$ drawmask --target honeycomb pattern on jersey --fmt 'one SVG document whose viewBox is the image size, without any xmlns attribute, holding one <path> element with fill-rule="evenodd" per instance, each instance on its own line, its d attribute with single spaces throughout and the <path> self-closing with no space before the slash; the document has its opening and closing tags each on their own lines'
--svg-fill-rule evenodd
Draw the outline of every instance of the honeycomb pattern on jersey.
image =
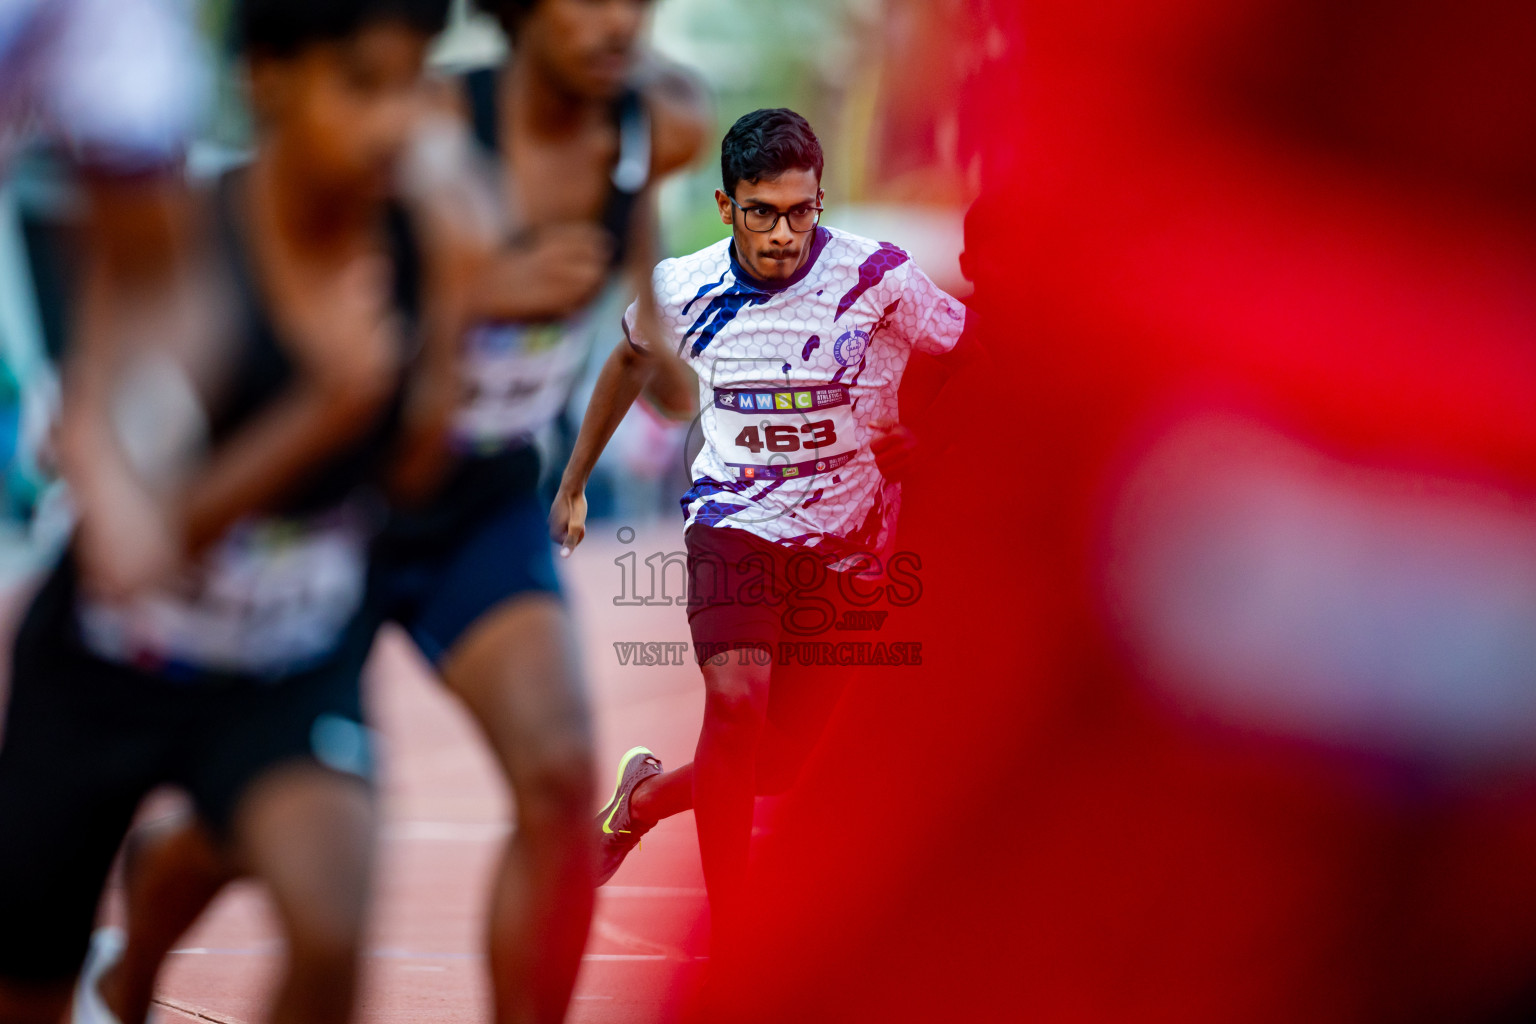
<svg viewBox="0 0 1536 1024">
<path fill-rule="evenodd" d="M 824 228 L 827 241 L 807 276 L 779 292 L 735 278 L 727 239 L 691 255 L 658 263 L 653 281 L 660 319 L 670 346 L 684 354 L 699 376 L 702 427 L 707 442 L 690 469 L 696 487 L 683 499 L 688 521 L 745 529 L 765 539 L 785 544 L 842 545 L 881 554 L 893 534 L 900 491 L 883 479 L 868 448 L 871 420 L 898 419 L 897 389 L 913 348 L 937 355 L 954 346 L 964 325 L 964 308 L 936 286 L 899 248 Z M 858 454 L 834 473 L 822 472 L 784 480 L 742 480 L 728 462 L 753 462 L 755 457 L 735 444 L 740 418 L 714 409 L 714 388 L 808 390 L 834 384 L 848 387 L 856 434 L 850 441 Z M 762 421 L 778 423 L 809 422 L 822 413 L 798 412 Z M 739 511 L 722 514 L 721 491 Z M 632 305 L 626 320 L 633 327 L 635 309 Z"/>
</svg>

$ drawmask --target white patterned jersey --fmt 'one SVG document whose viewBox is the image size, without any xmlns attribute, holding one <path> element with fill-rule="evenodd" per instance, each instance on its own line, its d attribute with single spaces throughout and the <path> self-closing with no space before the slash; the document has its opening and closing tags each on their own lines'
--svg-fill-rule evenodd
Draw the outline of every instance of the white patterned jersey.
<svg viewBox="0 0 1536 1024">
<path fill-rule="evenodd" d="M 652 282 L 665 339 L 699 374 L 703 447 L 692 466 L 693 487 L 681 500 L 688 525 L 735 528 L 790 547 L 818 548 L 830 556 L 861 551 L 884 557 L 893 538 L 900 490 L 882 478 L 869 445 L 872 421 L 898 419 L 898 388 L 913 348 L 937 356 L 955 347 L 965 323 L 965 307 L 937 287 L 897 246 L 819 227 L 805 266 L 784 283 L 762 283 L 738 266 L 729 238 L 689 256 L 659 263 Z M 624 320 L 632 345 L 649 344 L 634 329 L 637 307 L 631 304 Z"/>
</svg>

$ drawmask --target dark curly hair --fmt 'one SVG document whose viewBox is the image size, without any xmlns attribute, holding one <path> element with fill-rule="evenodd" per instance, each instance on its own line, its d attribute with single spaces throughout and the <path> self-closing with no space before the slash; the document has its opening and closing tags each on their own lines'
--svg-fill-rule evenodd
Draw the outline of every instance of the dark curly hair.
<svg viewBox="0 0 1536 1024">
<path fill-rule="evenodd" d="M 820 142 L 805 118 L 788 108 L 758 109 L 745 115 L 735 122 L 724 138 L 721 151 L 722 177 L 726 193 L 733 196 L 740 181 L 756 182 L 792 170 L 813 169 L 819 182 L 824 169 L 824 155 Z"/>
<path fill-rule="evenodd" d="M 385 20 L 399 20 L 427 35 L 435 35 L 445 27 L 450 0 L 239 0 L 233 27 L 237 49 L 242 53 L 279 57 L 293 56 L 312 45 L 346 39 L 368 26 Z"/>
<path fill-rule="evenodd" d="M 514 34 L 517 27 L 538 5 L 542 0 L 473 0 L 475 6 L 484 13 L 494 17 L 508 35 Z"/>
</svg>

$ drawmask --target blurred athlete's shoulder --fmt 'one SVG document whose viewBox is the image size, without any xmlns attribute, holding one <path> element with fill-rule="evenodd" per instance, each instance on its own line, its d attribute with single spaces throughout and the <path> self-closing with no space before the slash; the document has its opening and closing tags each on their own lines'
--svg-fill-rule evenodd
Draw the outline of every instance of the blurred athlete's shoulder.
<svg viewBox="0 0 1536 1024">
<path fill-rule="evenodd" d="M 641 92 L 652 118 L 652 177 L 663 177 L 693 163 L 702 150 L 713 121 L 713 114 L 709 91 L 697 73 L 682 65 L 667 60 L 649 49 L 642 53 L 631 84 Z"/>
</svg>

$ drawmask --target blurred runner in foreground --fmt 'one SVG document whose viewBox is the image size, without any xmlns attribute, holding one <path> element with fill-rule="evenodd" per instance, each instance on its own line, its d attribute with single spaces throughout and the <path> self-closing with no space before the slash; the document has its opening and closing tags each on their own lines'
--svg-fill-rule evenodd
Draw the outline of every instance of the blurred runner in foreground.
<svg viewBox="0 0 1536 1024">
<path fill-rule="evenodd" d="M 546 1 L 495 7 L 514 44 L 514 59 L 503 68 L 470 73 L 439 97 L 440 114 L 419 134 L 407 184 L 433 210 L 442 248 L 461 270 L 455 280 L 433 279 L 459 303 L 478 324 L 454 345 L 433 346 L 413 389 L 406 439 L 391 475 L 408 492 L 373 552 L 373 610 L 403 626 L 482 727 L 516 797 L 517 827 L 494 885 L 487 943 L 498 1020 L 558 1021 L 564 1018 L 587 937 L 593 904 L 590 721 L 569 619 L 557 580 L 537 486 L 541 471 L 533 438 L 559 415 L 592 345 L 602 311 L 639 285 L 645 306 L 655 250 L 654 184 L 694 157 L 702 115 L 690 84 L 673 73 L 637 64 L 645 4 Z M 129 879 L 132 906 L 165 905 L 174 892 L 176 912 L 132 917 L 127 959 L 103 986 L 126 1024 L 144 1019 L 161 959 L 236 866 L 222 863 L 201 829 L 182 823 L 137 834 Z M 692 407 L 692 380 L 675 359 L 651 385 L 659 406 L 684 412 Z"/>
<path fill-rule="evenodd" d="M 151 459 L 132 465 L 169 505 L 179 566 L 161 582 L 120 593 L 87 587 L 76 541 L 35 600 L 18 638 L 0 781 L 0 1020 L 55 1024 L 77 973 L 76 1020 L 111 1021 L 94 982 L 116 953 L 107 932 L 80 968 L 102 884 L 141 796 L 164 782 L 184 787 L 227 858 L 267 883 L 287 938 L 289 955 L 272 1014 L 281 1021 L 341 1022 L 350 1017 L 369 884 L 373 825 L 370 736 L 361 719 L 359 676 L 375 627 L 366 605 L 367 550 L 378 508 L 373 479 L 398 420 L 402 369 L 416 347 L 422 268 L 408 219 L 389 199 L 394 164 L 414 125 L 425 48 L 446 17 L 446 0 L 249 0 L 239 18 L 259 127 L 254 163 L 219 180 L 198 223 L 196 257 L 219 315 L 196 373 L 168 363 L 110 396 L 103 387 L 85 391 L 70 408 L 113 431 L 133 407 L 179 402 L 204 416 L 207 452 L 192 474 L 154 480 Z M 86 519 L 117 510 L 94 507 L 95 483 L 118 468 L 99 445 L 75 452 L 71 480 L 80 480 Z M 147 921 L 170 908 L 142 902 L 131 913 Z"/>
<path fill-rule="evenodd" d="M 551 534 L 569 550 L 584 538 L 586 478 L 615 427 L 636 397 L 657 351 L 683 354 L 699 374 L 705 445 L 693 464 L 694 486 L 681 500 L 688 524 L 689 619 L 707 693 L 696 762 L 667 773 L 644 746 L 632 749 L 620 765 L 615 793 L 599 819 L 605 881 L 657 820 L 694 808 L 718 951 L 741 926 L 754 795 L 784 790 L 812 746 L 838 695 L 830 673 L 799 652 L 831 645 L 791 643 L 830 630 L 841 609 L 865 603 L 891 552 L 900 494 L 894 479 L 911 451 L 913 433 L 899 423 L 896 394 L 911 352 L 954 352 L 966 320 L 964 307 L 935 287 L 900 248 L 819 226 L 824 160 L 820 143 L 802 116 L 780 109 L 755 111 L 736 122 L 722 143 L 723 189 L 715 193 L 720 215 L 733 235 L 696 254 L 660 263 L 654 281 L 660 323 L 646 324 L 635 304 L 624 317 L 628 340 L 616 347 L 604 369 L 550 517 Z"/>
<path fill-rule="evenodd" d="M 376 550 L 375 590 L 382 615 L 402 625 L 482 727 L 515 797 L 517 823 L 492 892 L 487 949 L 498 1022 L 563 1020 L 585 946 L 593 905 L 591 724 L 580 658 L 554 566 L 538 484 L 542 472 L 534 439 L 561 418 L 599 331 L 636 290 L 648 310 L 657 240 L 654 190 L 661 178 L 692 161 L 702 138 L 702 101 L 687 78 L 654 64 L 641 45 L 647 3 L 635 0 L 480 0 L 507 31 L 513 55 L 502 67 L 468 73 L 448 100 L 471 166 L 489 186 L 488 214 L 473 224 L 490 252 L 468 300 L 474 326 L 437 376 L 441 432 L 424 434 L 416 448 L 423 500 L 400 509 Z M 653 387 L 660 404 L 685 416 L 692 410 L 691 382 L 673 359 Z"/>
</svg>

